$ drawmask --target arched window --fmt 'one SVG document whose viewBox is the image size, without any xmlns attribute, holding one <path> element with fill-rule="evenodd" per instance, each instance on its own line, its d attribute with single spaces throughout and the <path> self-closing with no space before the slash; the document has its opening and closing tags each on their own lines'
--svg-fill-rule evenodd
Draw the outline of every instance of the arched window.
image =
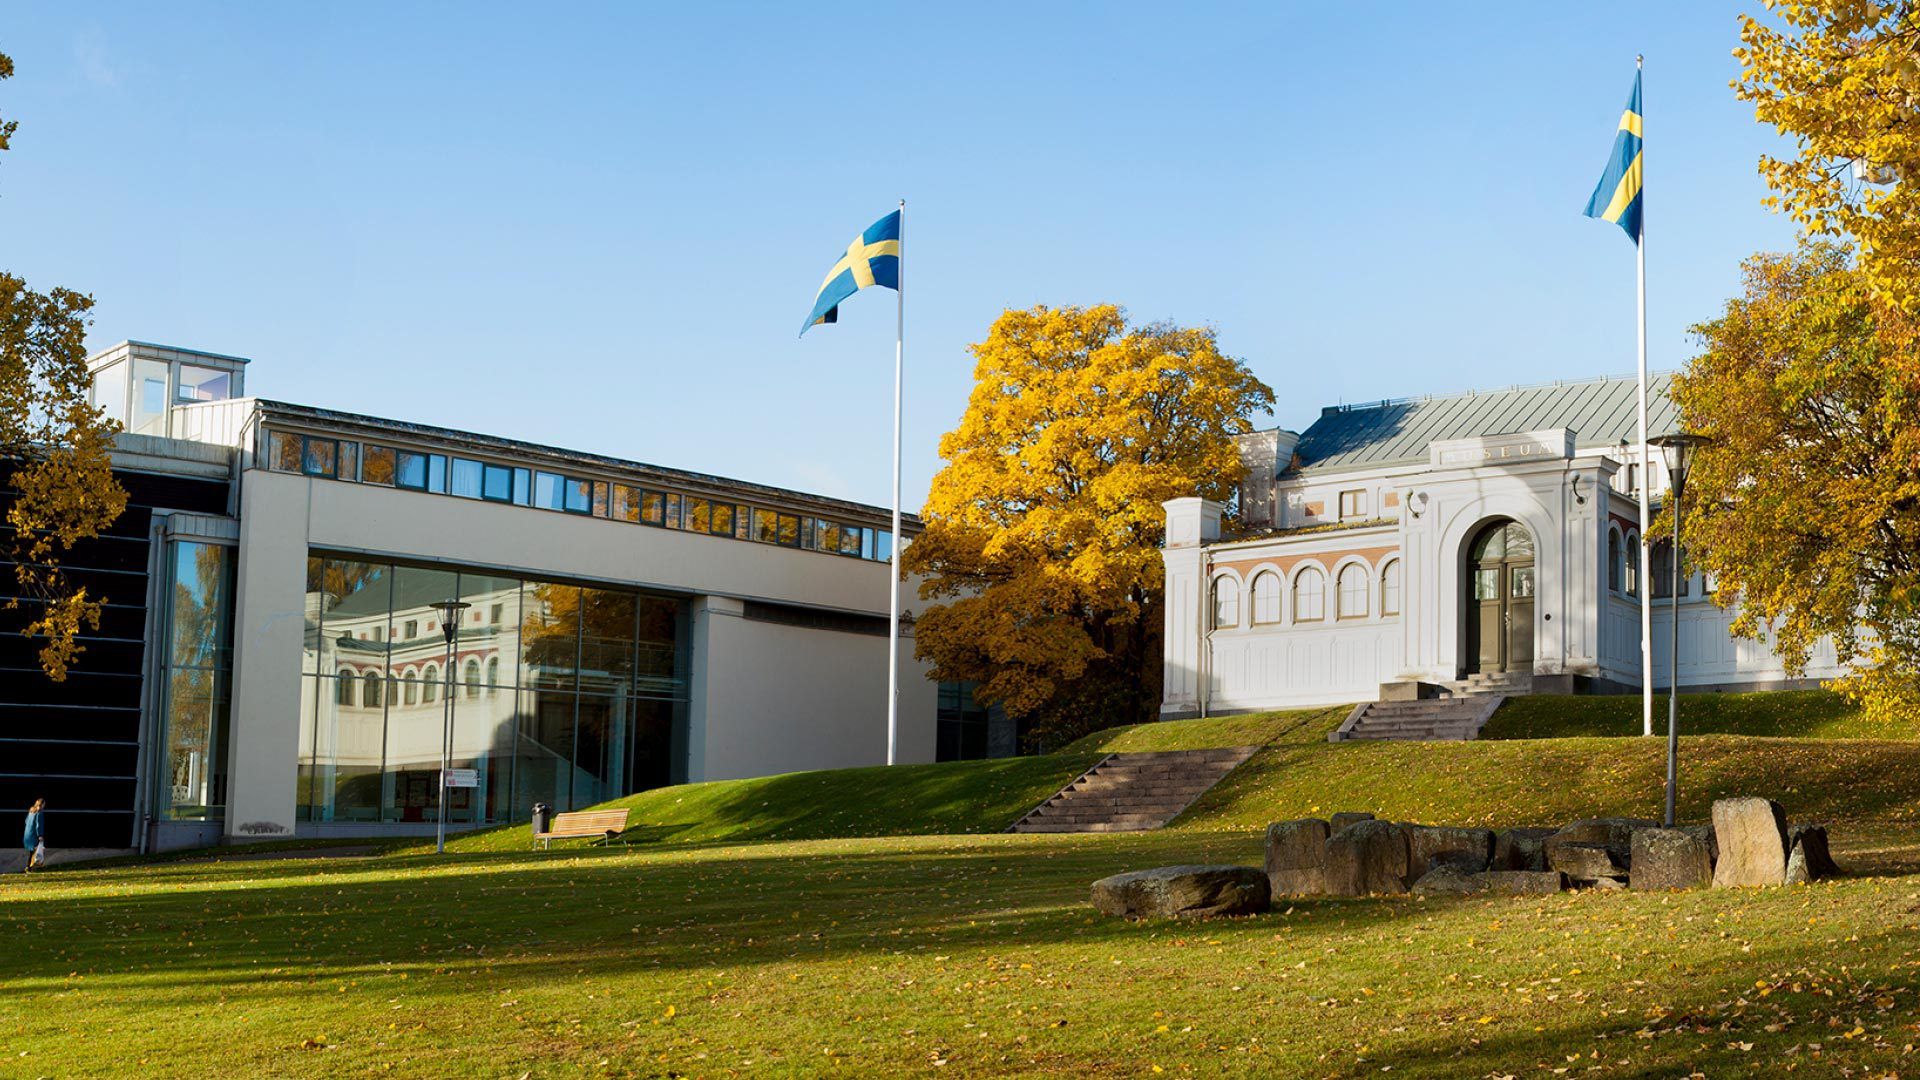
<svg viewBox="0 0 1920 1080">
<path fill-rule="evenodd" d="M 354 694 L 356 679 L 350 672 L 343 669 L 341 675 L 336 680 L 336 705 L 354 706 Z"/>
<path fill-rule="evenodd" d="M 1370 585 L 1366 566 L 1352 562 L 1340 570 L 1337 579 L 1337 614 L 1339 618 L 1353 618 L 1364 617 L 1369 614 Z"/>
<path fill-rule="evenodd" d="M 404 699 L 404 704 L 413 705 L 417 703 L 419 687 L 415 669 L 407 669 L 402 676 Z"/>
<path fill-rule="evenodd" d="M 374 673 L 369 672 L 362 678 L 362 705 L 369 708 L 381 706 L 383 699 L 381 679 Z"/>
<path fill-rule="evenodd" d="M 1615 593 L 1621 593 L 1624 588 L 1624 566 L 1621 534 L 1618 529 L 1610 528 L 1608 536 L 1608 589 Z"/>
<path fill-rule="evenodd" d="M 1634 597 L 1639 595 L 1640 559 L 1641 546 L 1638 533 L 1629 533 L 1623 538 L 1624 556 L 1624 591 L 1627 596 Z"/>
<path fill-rule="evenodd" d="M 1654 542 L 1651 552 L 1650 565 L 1652 595 L 1656 598 L 1671 598 L 1674 583 L 1673 576 L 1675 570 L 1674 549 L 1670 539 L 1662 539 Z M 1685 565 L 1684 549 L 1682 549 L 1680 559 L 1679 596 L 1689 596 L 1691 575 Z"/>
<path fill-rule="evenodd" d="M 1254 624 L 1275 624 L 1281 622 L 1281 583 L 1277 572 L 1263 571 L 1255 577 L 1251 588 L 1252 620 Z"/>
<path fill-rule="evenodd" d="M 422 678 L 423 686 L 423 702 L 432 703 L 436 701 L 439 693 L 440 675 L 437 665 L 430 664 L 425 667 Z"/>
<path fill-rule="evenodd" d="M 1381 612 L 1383 616 L 1396 616 L 1401 613 L 1402 595 L 1402 568 L 1400 559 L 1394 559 L 1384 565 L 1381 572 Z"/>
<path fill-rule="evenodd" d="M 1294 604 L 1294 619 L 1295 623 L 1324 620 L 1325 614 L 1325 575 L 1317 568 L 1309 567 L 1300 571 L 1296 576 L 1293 584 Z"/>
<path fill-rule="evenodd" d="M 1238 626 L 1238 584 L 1232 577 L 1222 576 L 1214 579 L 1212 586 L 1212 598 L 1211 606 L 1214 629 L 1230 628 Z"/>
<path fill-rule="evenodd" d="M 500 664 L 498 656 L 488 660 L 486 672 L 486 682 L 489 687 L 499 687 L 499 670 Z"/>
<path fill-rule="evenodd" d="M 470 699 L 478 698 L 480 694 L 480 665 L 476 659 L 469 659 L 466 663 L 464 671 L 465 675 L 466 697 Z"/>
</svg>

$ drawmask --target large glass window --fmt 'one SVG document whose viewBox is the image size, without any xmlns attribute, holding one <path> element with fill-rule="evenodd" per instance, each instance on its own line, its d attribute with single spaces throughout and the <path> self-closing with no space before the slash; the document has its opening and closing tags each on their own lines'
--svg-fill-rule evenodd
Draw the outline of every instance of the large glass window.
<svg viewBox="0 0 1920 1080">
<path fill-rule="evenodd" d="M 179 383 L 176 393 L 176 400 L 183 403 L 207 402 L 225 400 L 232 396 L 230 372 L 191 364 L 182 364 L 179 370 Z"/>
<path fill-rule="evenodd" d="M 116 363 L 98 371 L 94 377 L 92 403 L 110 418 L 125 423 L 127 416 L 128 364 Z"/>
<path fill-rule="evenodd" d="M 176 820 L 217 817 L 225 804 L 225 765 L 231 661 L 230 624 L 233 575 L 233 548 L 194 541 L 177 541 L 172 549 L 163 737 L 165 787 L 158 791 L 160 816 Z"/>
<path fill-rule="evenodd" d="M 397 478 L 397 452 L 392 448 L 368 444 L 364 449 L 362 468 L 362 482 L 387 486 L 394 486 Z"/>
<path fill-rule="evenodd" d="M 378 821 L 431 825 L 438 813 L 438 776 L 443 726 L 452 707 L 452 767 L 476 769 L 480 787 L 447 791 L 448 821 L 456 825 L 523 819 L 536 801 L 567 811 L 670 781 L 685 721 L 684 603 L 670 598 L 434 568 L 400 567 L 316 557 L 309 562 L 309 671 L 301 721 L 300 797 L 302 818 L 313 821 Z M 470 605 L 458 618 L 448 666 L 449 647 L 433 602 L 456 596 Z"/>
<path fill-rule="evenodd" d="M 450 493 L 456 496 L 479 499 L 483 494 L 485 466 L 477 460 L 453 458 L 451 462 L 451 480 Z"/>
<path fill-rule="evenodd" d="M 397 470 L 397 486 L 418 490 L 427 490 L 429 475 L 429 455 L 401 450 L 398 454 Z"/>
<path fill-rule="evenodd" d="M 135 434 L 166 435 L 165 424 L 168 401 L 169 366 L 166 362 L 135 358 L 133 363 L 132 415 L 128 418 L 127 430 Z"/>
</svg>

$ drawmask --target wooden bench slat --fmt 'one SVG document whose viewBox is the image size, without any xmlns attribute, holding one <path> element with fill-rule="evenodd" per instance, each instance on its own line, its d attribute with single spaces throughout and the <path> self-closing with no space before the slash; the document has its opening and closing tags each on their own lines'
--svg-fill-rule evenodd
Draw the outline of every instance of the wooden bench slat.
<svg viewBox="0 0 1920 1080">
<path fill-rule="evenodd" d="M 557 838 L 577 838 L 597 836 L 611 837 L 625 831 L 630 815 L 630 809 L 617 810 L 569 812 L 556 815 L 551 821 L 547 831 L 533 834 L 536 841 Z"/>
</svg>

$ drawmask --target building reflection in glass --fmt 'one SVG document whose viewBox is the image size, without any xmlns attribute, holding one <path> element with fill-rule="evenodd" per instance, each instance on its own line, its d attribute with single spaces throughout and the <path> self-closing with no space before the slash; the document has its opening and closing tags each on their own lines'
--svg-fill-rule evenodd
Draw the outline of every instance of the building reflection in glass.
<svg viewBox="0 0 1920 1080">
<path fill-rule="evenodd" d="M 446 694 L 453 702 L 452 767 L 477 770 L 479 787 L 448 791 L 450 825 L 523 820 L 537 801 L 572 810 L 673 781 L 672 759 L 685 725 L 684 601 L 667 597 L 426 567 L 316 557 L 309 558 L 300 761 L 301 818 L 306 821 L 432 823 L 437 815 L 436 791 Z M 446 643 L 433 602 L 456 596 L 465 602 L 448 672 Z"/>
</svg>

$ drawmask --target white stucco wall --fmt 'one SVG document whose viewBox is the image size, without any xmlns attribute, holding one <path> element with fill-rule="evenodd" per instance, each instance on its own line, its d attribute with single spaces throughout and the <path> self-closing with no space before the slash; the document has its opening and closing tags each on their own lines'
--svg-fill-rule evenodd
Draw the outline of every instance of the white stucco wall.
<svg viewBox="0 0 1920 1080">
<path fill-rule="evenodd" d="M 292 831 L 295 815 L 306 560 L 310 548 L 489 569 L 532 578 L 549 577 L 693 595 L 690 779 L 749 776 L 793 769 L 878 764 L 885 756 L 885 637 L 746 621 L 735 613 L 746 599 L 885 616 L 887 564 L 492 503 L 250 469 L 242 475 L 228 833 L 243 840 Z M 934 755 L 936 691 L 905 640 L 903 654 L 900 761 L 931 761 Z M 908 583 L 902 605 L 911 613 L 920 605 Z"/>
</svg>

